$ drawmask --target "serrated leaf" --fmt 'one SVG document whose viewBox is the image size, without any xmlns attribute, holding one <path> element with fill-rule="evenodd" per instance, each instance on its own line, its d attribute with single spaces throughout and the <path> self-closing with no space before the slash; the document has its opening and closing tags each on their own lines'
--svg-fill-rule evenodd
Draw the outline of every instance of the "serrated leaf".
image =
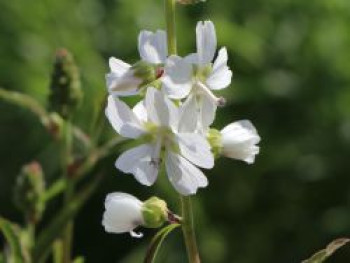
<svg viewBox="0 0 350 263">
<path fill-rule="evenodd" d="M 28 252 L 21 242 L 21 230 L 19 226 L 9 221 L 4 218 L 0 217 L 0 230 L 3 234 L 8 245 L 10 250 L 10 252 L 6 261 L 6 262 L 11 263 L 26 263 L 30 262 L 30 257 Z"/>
<path fill-rule="evenodd" d="M 301 262 L 302 263 L 321 263 L 325 261 L 328 258 L 336 251 L 343 246 L 347 244 L 350 240 L 350 239 L 344 238 L 339 238 L 341 239 L 337 239 L 330 243 L 326 248 L 321 250 L 317 252 L 310 258 Z"/>
<path fill-rule="evenodd" d="M 159 249 L 167 235 L 172 231 L 179 226 L 181 225 L 179 224 L 171 224 L 167 226 L 158 231 L 156 235 L 152 239 L 147 251 L 144 261 L 144 263 L 153 263 L 155 259 Z"/>
</svg>

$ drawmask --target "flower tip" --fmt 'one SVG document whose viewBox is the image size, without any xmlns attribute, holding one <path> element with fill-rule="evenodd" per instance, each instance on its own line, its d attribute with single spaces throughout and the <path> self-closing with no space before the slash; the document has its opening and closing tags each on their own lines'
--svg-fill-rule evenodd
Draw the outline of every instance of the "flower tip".
<svg viewBox="0 0 350 263">
<path fill-rule="evenodd" d="M 143 237 L 143 233 L 141 232 L 138 233 L 134 231 L 130 231 L 130 235 L 134 238 L 142 238 Z"/>
<path fill-rule="evenodd" d="M 226 99 L 223 97 L 219 97 L 217 101 L 217 106 L 220 107 L 224 107 L 226 104 Z"/>
</svg>

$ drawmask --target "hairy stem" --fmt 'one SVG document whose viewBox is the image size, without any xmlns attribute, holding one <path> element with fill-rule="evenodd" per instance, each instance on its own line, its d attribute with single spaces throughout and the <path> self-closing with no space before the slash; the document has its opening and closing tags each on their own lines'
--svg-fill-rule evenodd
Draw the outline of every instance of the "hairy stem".
<svg viewBox="0 0 350 263">
<path fill-rule="evenodd" d="M 70 165 L 72 152 L 72 129 L 71 124 L 69 120 L 66 121 L 63 137 L 62 161 L 63 176 L 66 180 L 66 187 L 64 195 L 64 206 L 68 206 L 74 194 L 74 184 L 69 176 L 68 171 L 68 166 Z M 69 220 L 64 230 L 63 235 L 63 248 L 62 246 L 63 252 L 62 263 L 70 263 L 71 259 L 71 251 L 73 231 L 73 220 Z"/>
<path fill-rule="evenodd" d="M 190 263 L 200 263 L 200 259 L 197 247 L 195 234 L 194 227 L 194 221 L 192 209 L 191 198 L 190 196 L 181 196 L 182 216 L 182 228 L 185 241 L 188 257 Z"/>
<path fill-rule="evenodd" d="M 196 242 L 194 227 L 193 215 L 191 201 L 190 197 L 186 196 L 181 196 L 182 218 L 182 229 L 186 246 L 188 257 L 190 263 L 200 263 L 200 260 Z M 176 55 L 177 53 L 176 35 L 175 12 L 176 0 L 165 0 L 165 14 L 166 18 L 167 38 L 169 55 Z"/>
</svg>

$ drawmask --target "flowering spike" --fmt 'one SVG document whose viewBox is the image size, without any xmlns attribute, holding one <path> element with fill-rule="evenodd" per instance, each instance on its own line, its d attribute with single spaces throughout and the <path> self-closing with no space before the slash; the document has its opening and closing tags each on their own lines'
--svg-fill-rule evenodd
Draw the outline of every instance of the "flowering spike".
<svg viewBox="0 0 350 263">
<path fill-rule="evenodd" d="M 72 55 L 65 49 L 59 49 L 56 54 L 53 73 L 52 74 L 50 87 L 51 91 L 49 96 L 50 110 L 54 111 L 60 114 L 65 119 L 69 117 L 74 111 L 82 100 L 83 93 L 81 87 L 80 78 L 78 70 L 76 66 Z"/>
<path fill-rule="evenodd" d="M 45 202 L 43 197 L 45 193 L 45 186 L 43 172 L 41 166 L 38 162 L 33 161 L 23 167 L 17 179 L 14 191 L 15 195 L 14 200 L 17 206 L 25 215 L 27 219 L 31 222 L 36 223 L 40 220 L 45 207 Z"/>
</svg>

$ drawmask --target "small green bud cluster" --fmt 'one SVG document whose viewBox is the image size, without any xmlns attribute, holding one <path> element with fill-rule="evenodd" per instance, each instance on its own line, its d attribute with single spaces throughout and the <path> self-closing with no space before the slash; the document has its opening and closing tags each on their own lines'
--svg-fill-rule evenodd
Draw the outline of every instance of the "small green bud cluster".
<svg viewBox="0 0 350 263">
<path fill-rule="evenodd" d="M 211 150 L 214 156 L 215 157 L 219 157 L 222 151 L 222 143 L 221 136 L 222 138 L 221 132 L 215 129 L 210 129 L 207 136 L 207 139 L 211 147 Z"/>
<path fill-rule="evenodd" d="M 205 2 L 207 0 L 178 0 L 176 1 L 180 4 L 187 5 L 192 4 L 196 4 L 201 2 Z"/>
<path fill-rule="evenodd" d="M 45 193 L 45 185 L 43 173 L 42 169 L 39 163 L 34 161 L 24 166 L 23 167 L 17 179 L 14 191 L 15 194 L 14 199 L 15 203 L 19 209 L 23 212 L 28 220 L 35 223 L 40 220 L 45 207 L 44 195 Z"/>
<path fill-rule="evenodd" d="M 67 119 L 74 111 L 82 100 L 83 93 L 81 87 L 80 78 L 78 70 L 76 66 L 72 55 L 65 49 L 61 49 L 57 51 L 52 75 L 50 88 L 51 90 L 49 97 L 49 106 L 50 110 L 54 111 L 60 114 L 63 118 Z"/>
<path fill-rule="evenodd" d="M 167 205 L 165 201 L 160 199 L 157 197 L 151 197 L 143 203 L 142 208 L 142 213 L 144 221 L 144 226 L 150 228 L 156 228 L 160 227 L 167 221 L 168 217 L 168 210 Z"/>
</svg>

